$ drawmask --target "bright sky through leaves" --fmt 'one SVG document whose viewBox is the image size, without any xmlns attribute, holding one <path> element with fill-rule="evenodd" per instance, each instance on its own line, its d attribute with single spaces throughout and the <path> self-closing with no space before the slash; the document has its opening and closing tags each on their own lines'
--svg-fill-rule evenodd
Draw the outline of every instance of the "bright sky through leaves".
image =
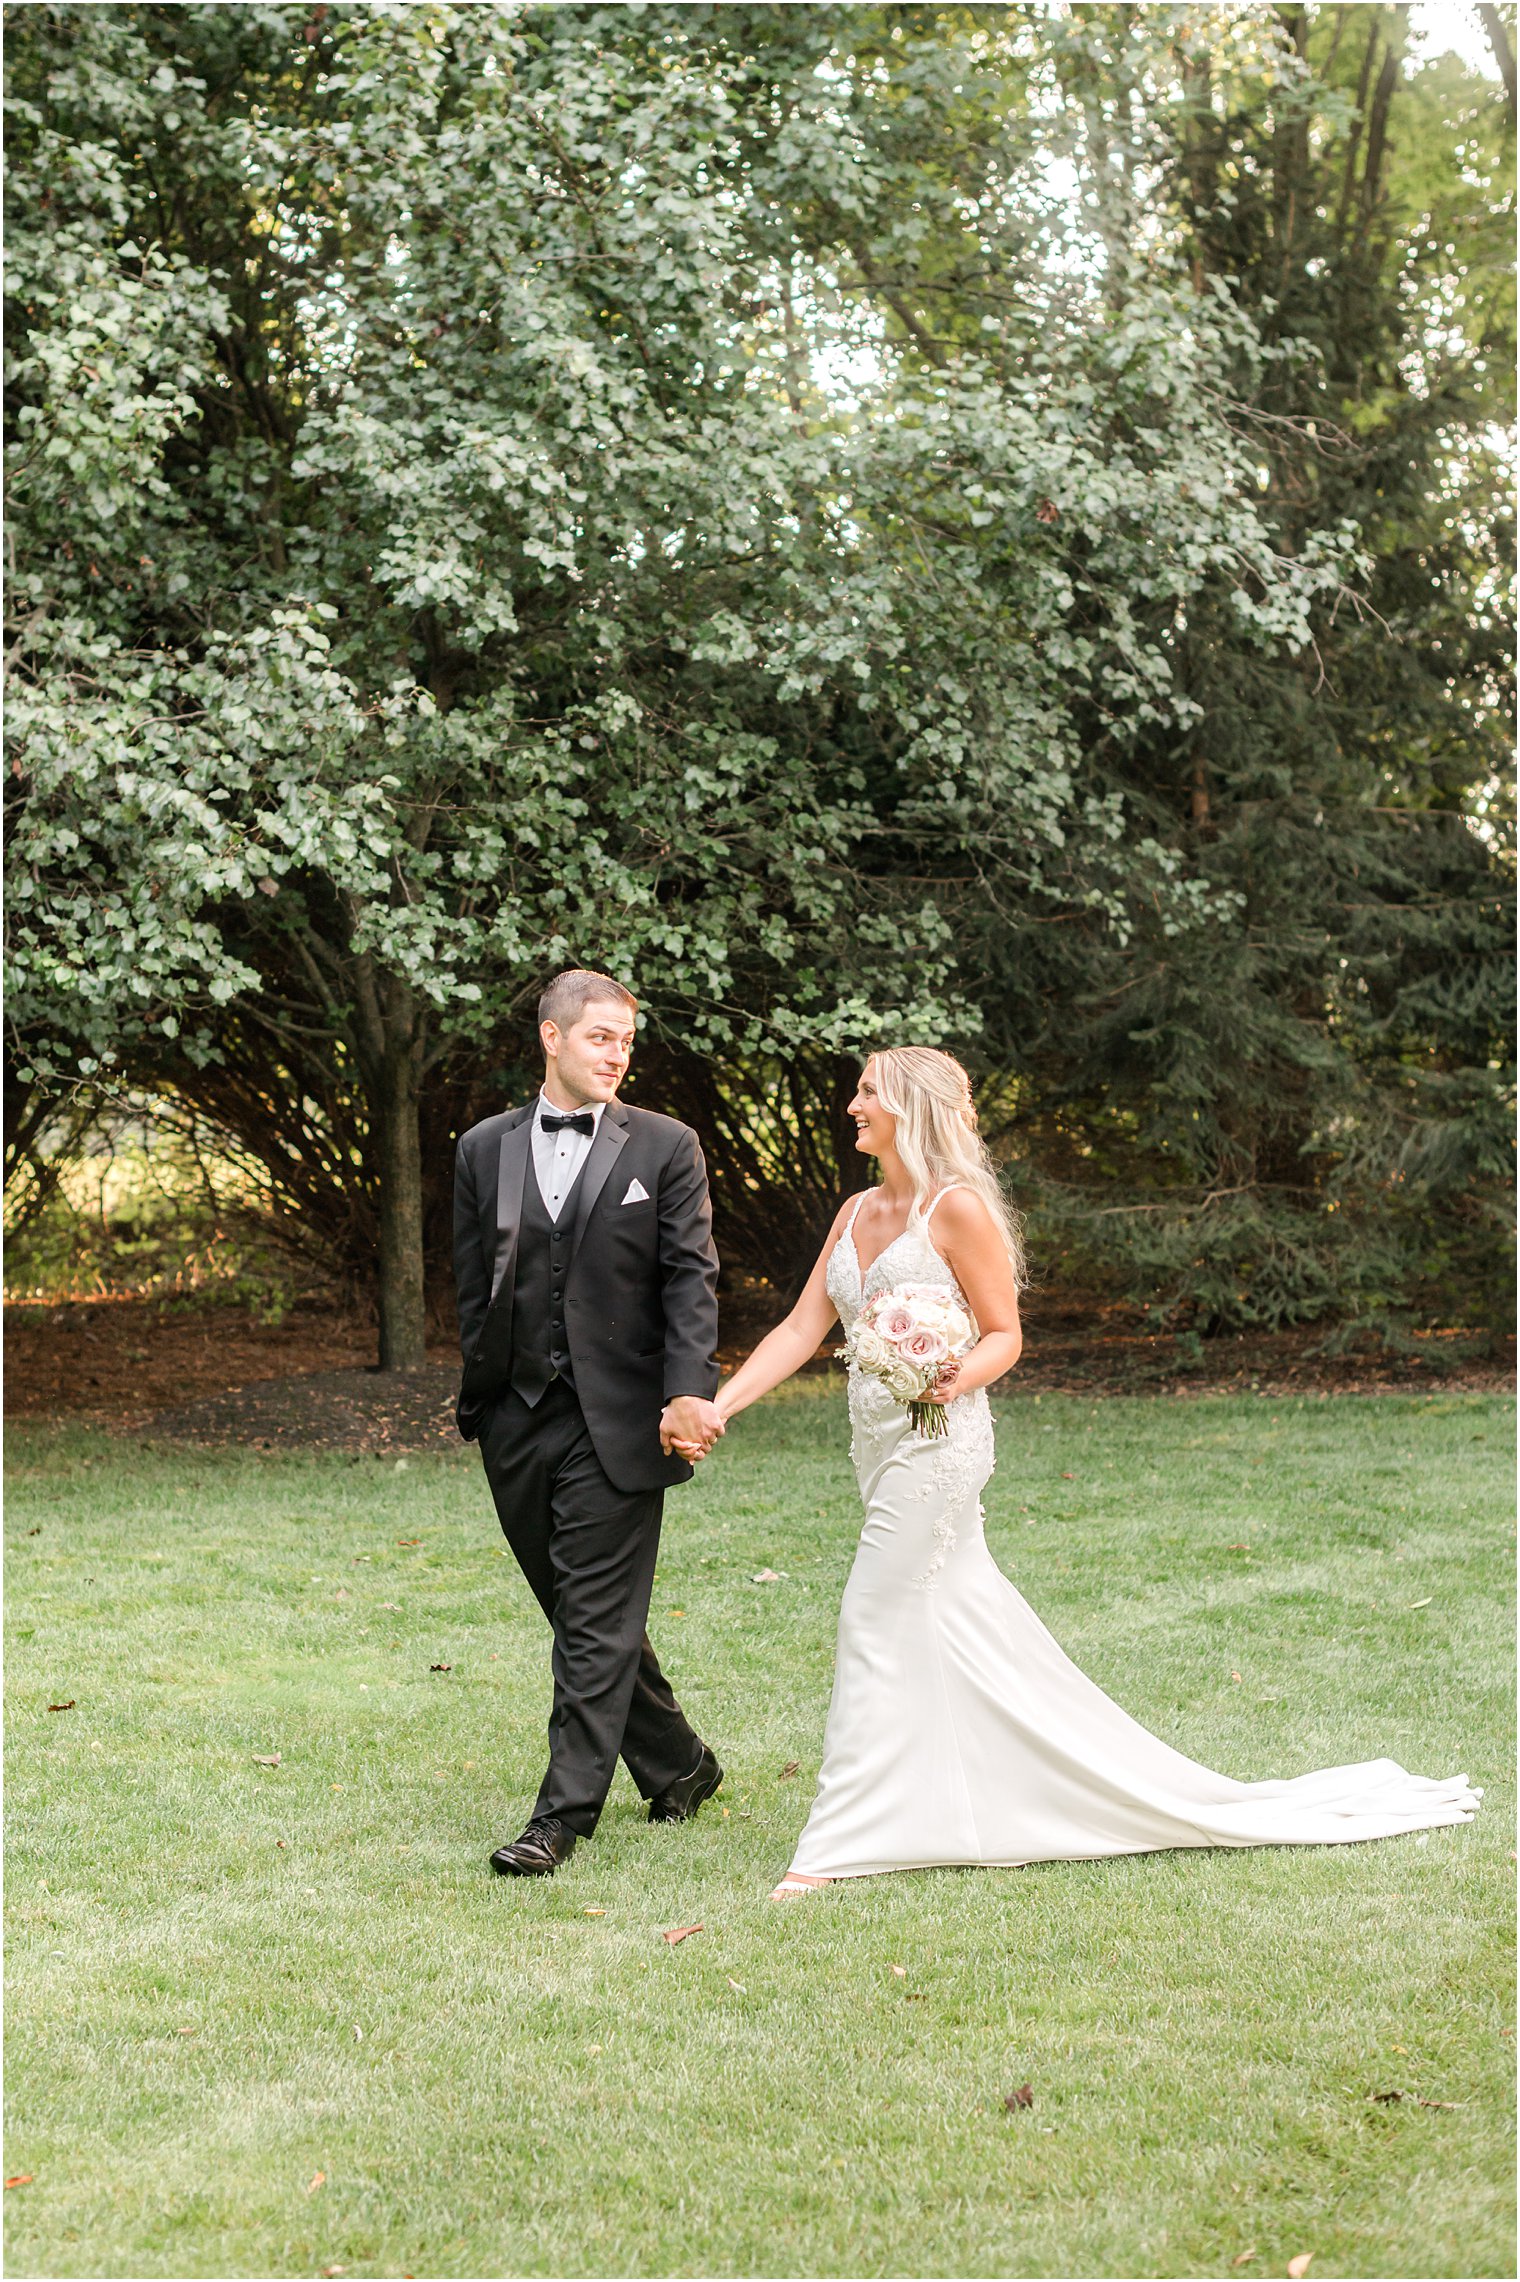
<svg viewBox="0 0 1520 2282">
<path fill-rule="evenodd" d="M 1449 51 L 1455 52 L 1466 67 L 1496 81 L 1499 75 L 1490 44 L 1476 7 L 1462 4 L 1460 0 L 1416 0 L 1409 13 L 1410 34 L 1409 45 L 1411 62 L 1418 67 Z"/>
</svg>

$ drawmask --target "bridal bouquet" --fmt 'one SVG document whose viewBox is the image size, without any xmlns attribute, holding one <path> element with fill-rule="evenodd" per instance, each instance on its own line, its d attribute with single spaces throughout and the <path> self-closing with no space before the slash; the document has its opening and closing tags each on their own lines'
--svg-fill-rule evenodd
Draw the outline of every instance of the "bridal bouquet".
<svg viewBox="0 0 1520 2282">
<path fill-rule="evenodd" d="M 837 1354 L 880 1382 L 894 1398 L 906 1405 L 913 1429 L 926 1436 L 942 1436 L 949 1430 L 945 1406 L 921 1399 L 944 1378 L 952 1375 L 947 1368 L 974 1345 L 975 1331 L 967 1312 L 937 1286 L 905 1283 L 874 1297 L 862 1309 Z"/>
</svg>

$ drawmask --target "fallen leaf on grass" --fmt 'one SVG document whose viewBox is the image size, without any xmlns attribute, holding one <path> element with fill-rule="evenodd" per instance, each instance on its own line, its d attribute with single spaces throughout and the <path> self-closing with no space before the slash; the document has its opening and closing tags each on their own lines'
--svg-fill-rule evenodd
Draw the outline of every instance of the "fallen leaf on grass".
<svg viewBox="0 0 1520 2282">
<path fill-rule="evenodd" d="M 907 1978 L 907 1969 L 899 1964 L 893 1964 L 890 1969 L 894 1976 L 900 1978 Z"/>
<path fill-rule="evenodd" d="M 1432 2100 L 1419 2097 L 1416 2104 L 1428 2109 L 1452 2110 L 1457 2108 L 1463 2104 L 1451 2101 Z"/>
<path fill-rule="evenodd" d="M 1402 2091 L 1396 2089 L 1376 2092 L 1369 2096 L 1374 2103 L 1387 2104 L 1401 2101 L 1404 2096 Z"/>
<path fill-rule="evenodd" d="M 1313 2253 L 1302 2253 L 1289 2260 L 1286 2271 L 1292 2282 L 1300 2282 L 1300 2278 L 1305 2275 L 1312 2261 Z"/>
<path fill-rule="evenodd" d="M 177 2031 L 178 2035 L 184 2038 L 192 2038 L 199 2034 L 198 2028 L 191 2026 L 180 2026 Z"/>
<path fill-rule="evenodd" d="M 4 2180 L 4 2187 L 6 2191 L 34 2182 L 34 2174 L 19 2174 L 8 2177 Z"/>
<path fill-rule="evenodd" d="M 605 1915 L 605 1909 L 600 1907 L 587 1907 L 583 1909 L 582 1914 L 591 1917 L 599 1917 Z"/>
<path fill-rule="evenodd" d="M 276 1769 L 280 1767 L 282 1763 L 281 1754 L 277 1752 L 269 1755 L 252 1754 L 253 1763 L 267 1768 Z"/>
<path fill-rule="evenodd" d="M 665 1930 L 662 1935 L 663 1940 L 672 1947 L 692 1935 L 704 1930 L 703 1924 L 697 1923 L 677 1928 Z"/>
<path fill-rule="evenodd" d="M 326 2173 L 319 2170 L 313 2176 L 305 2190 L 308 2196 L 312 2195 L 326 2183 Z"/>
<path fill-rule="evenodd" d="M 400 1613 L 400 1604 L 386 1603 L 381 1603 L 382 1610 L 393 1613 Z"/>
<path fill-rule="evenodd" d="M 344 2276 L 348 2271 L 345 2266 L 337 2265 L 331 2265 L 320 2270 L 325 2282 L 333 2282 L 333 2278 Z"/>
<path fill-rule="evenodd" d="M 354 2025 L 352 2029 L 352 2035 L 355 2042 L 362 2041 L 364 2033 L 362 2028 L 358 2025 Z"/>
<path fill-rule="evenodd" d="M 782 1768 L 778 1779 L 787 1780 L 796 1776 L 800 1767 L 800 1762 L 794 1760 L 789 1762 Z"/>
<path fill-rule="evenodd" d="M 751 1581 L 757 1583 L 764 1583 L 781 1581 L 780 1573 L 766 1567 L 759 1572 L 752 1575 Z"/>
<path fill-rule="evenodd" d="M 1242 1684 L 1242 1674 L 1237 1670 L 1232 1670 L 1230 1674 L 1230 1678 L 1233 1683 Z"/>
<path fill-rule="evenodd" d="M 730 1976 L 725 1976 L 729 1987 L 739 1993 L 747 1993 L 745 1985 L 739 1983 Z"/>
<path fill-rule="evenodd" d="M 278 1850 L 286 1850 L 286 1842 L 282 1839 L 277 1839 L 275 1842 Z"/>
<path fill-rule="evenodd" d="M 1417 1610 L 1431 1605 L 1433 1595 L 1406 1605 L 1409 1610 Z"/>
<path fill-rule="evenodd" d="M 67 1711 L 76 1708 L 76 1699 L 69 1699 L 61 1702 L 50 1703 L 46 1708 L 50 1713 Z"/>
<path fill-rule="evenodd" d="M 439 1672 L 446 1673 L 451 1671 L 452 1667 L 451 1663 L 435 1663 L 430 1666 L 431 1672 Z"/>
<path fill-rule="evenodd" d="M 1003 2104 L 1006 2111 L 1011 2112 L 1032 2108 L 1034 2104 L 1034 2096 L 1031 2085 L 1026 2083 L 1015 2091 L 1005 2096 Z"/>
<path fill-rule="evenodd" d="M 1061 1479 L 1071 1480 L 1075 1479 L 1074 1473 L 1070 1472 L 1062 1472 Z"/>
<path fill-rule="evenodd" d="M 397 1546 L 408 1547 L 414 1547 L 418 1545 L 422 1542 L 419 1538 L 396 1540 Z"/>
<path fill-rule="evenodd" d="M 1259 2254 L 1254 2246 L 1239 2254 L 1230 2261 L 1231 2269 L 1237 2269 L 1255 2260 Z"/>
</svg>

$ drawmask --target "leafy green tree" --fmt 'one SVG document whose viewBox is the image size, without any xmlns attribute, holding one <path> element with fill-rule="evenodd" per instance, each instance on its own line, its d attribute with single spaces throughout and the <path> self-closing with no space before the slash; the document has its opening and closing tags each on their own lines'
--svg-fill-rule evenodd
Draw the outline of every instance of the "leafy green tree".
<svg viewBox="0 0 1520 2282">
<path fill-rule="evenodd" d="M 1082 919 L 1122 945 L 1141 907 L 1174 936 L 1206 934 L 1241 891 L 1191 862 L 1093 751 L 1187 734 L 1199 707 L 1176 673 L 1175 620 L 1207 595 L 1240 658 L 1298 650 L 1356 562 L 1350 527 L 1322 521 L 1289 546 L 1262 506 L 1238 389 L 1273 356 L 1247 312 L 1138 238 L 1094 270 L 1086 211 L 1049 186 L 1067 164 L 1107 216 L 1105 153 L 1074 135 L 1042 19 L 1022 10 L 156 7 L 18 12 L 12 35 L 14 610 L 10 949 L 16 1066 L 53 1084 L 129 1068 L 216 1112 L 264 1155 L 276 1193 L 377 1258 L 382 1363 L 421 1359 L 431 1116 L 462 1113 L 476 1073 L 517 1055 L 544 972 L 591 958 L 642 986 L 673 1072 L 698 1047 L 714 1058 L 737 1138 L 779 1063 L 839 1076 L 833 1057 L 877 1036 L 974 1034 L 988 1000 L 967 905 Z M 749 1178 L 735 1142 L 728 1205 L 737 1216 Z"/>
</svg>

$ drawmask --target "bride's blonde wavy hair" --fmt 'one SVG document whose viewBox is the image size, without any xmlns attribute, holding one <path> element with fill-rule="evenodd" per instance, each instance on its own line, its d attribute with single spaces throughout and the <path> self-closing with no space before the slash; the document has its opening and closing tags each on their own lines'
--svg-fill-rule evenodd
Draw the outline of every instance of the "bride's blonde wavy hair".
<svg viewBox="0 0 1520 2282">
<path fill-rule="evenodd" d="M 921 1223 L 926 1207 L 945 1187 L 953 1184 L 972 1190 L 987 1207 L 1005 1245 L 1018 1289 L 1028 1281 L 1020 1215 L 1006 1202 L 989 1154 L 979 1136 L 969 1075 L 953 1056 L 935 1048 L 909 1046 L 878 1051 L 870 1057 L 878 1098 L 896 1120 L 895 1146 L 915 1190 L 908 1227 Z"/>
</svg>

